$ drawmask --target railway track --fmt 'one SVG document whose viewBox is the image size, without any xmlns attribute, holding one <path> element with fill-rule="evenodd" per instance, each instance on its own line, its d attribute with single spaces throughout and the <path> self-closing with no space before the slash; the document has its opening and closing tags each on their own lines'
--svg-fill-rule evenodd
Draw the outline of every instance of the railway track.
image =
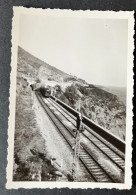
<svg viewBox="0 0 136 195">
<path fill-rule="evenodd" d="M 121 177 L 115 175 L 110 169 L 109 171 L 109 165 L 108 167 L 104 165 L 103 161 L 101 159 L 109 163 L 110 161 L 110 166 L 114 166 L 119 171 L 122 176 L 121 178 L 123 178 L 124 172 L 124 154 L 117 149 L 105 140 L 95 133 L 89 128 L 85 125 L 85 130 L 83 134 L 82 135 L 83 138 L 87 140 L 87 144 L 83 142 L 82 144 L 81 142 L 80 156 L 80 160 L 86 169 L 92 179 L 96 182 L 109 182 L 107 183 L 116 182 L 124 182 L 119 178 Z M 76 117 L 72 116 L 69 112 L 59 105 L 53 100 L 49 98 L 44 99 L 39 92 L 36 92 L 36 95 L 39 101 L 46 112 L 56 127 L 59 132 L 63 137 L 70 147 L 72 149 L 73 146 L 75 142 L 75 138 L 76 136 L 73 130 L 75 128 L 76 124 Z"/>
<path fill-rule="evenodd" d="M 120 168 L 123 172 L 124 171 L 125 163 L 125 157 L 124 153 L 121 152 L 116 148 L 109 143 L 96 133 L 85 125 L 84 124 L 84 128 L 86 131 L 82 133 L 85 137 L 87 139 L 95 145 L 100 151 L 101 152 Z M 64 116 L 66 120 L 67 120 L 73 124 L 73 127 L 76 128 L 76 118 L 58 104 L 50 98 L 49 99 L 50 103 Z"/>
</svg>

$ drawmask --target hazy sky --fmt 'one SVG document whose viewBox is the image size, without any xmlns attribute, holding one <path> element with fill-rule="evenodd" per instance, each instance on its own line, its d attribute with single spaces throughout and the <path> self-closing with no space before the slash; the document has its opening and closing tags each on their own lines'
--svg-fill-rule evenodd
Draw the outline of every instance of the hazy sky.
<svg viewBox="0 0 136 195">
<path fill-rule="evenodd" d="M 40 59 L 53 66 L 68 73 L 71 73 L 79 77 L 84 79 L 90 83 L 103 85 L 122 86 L 126 86 L 127 60 L 127 20 L 123 19 L 103 19 L 75 18 L 47 16 L 40 16 L 22 15 L 20 18 L 20 24 L 19 45 L 24 49 L 34 55 Z"/>
</svg>

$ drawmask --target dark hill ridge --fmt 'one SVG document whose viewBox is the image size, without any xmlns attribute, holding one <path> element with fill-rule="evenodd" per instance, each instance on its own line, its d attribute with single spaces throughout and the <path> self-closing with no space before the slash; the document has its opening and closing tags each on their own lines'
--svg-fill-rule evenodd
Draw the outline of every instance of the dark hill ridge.
<svg viewBox="0 0 136 195">
<path fill-rule="evenodd" d="M 37 58 L 28 52 L 23 49 L 19 46 L 18 47 L 18 56 L 21 57 L 22 60 L 26 61 L 27 59 L 27 63 L 33 67 L 33 68 L 38 69 L 40 69 L 38 68 L 42 65 L 43 66 L 47 66 L 47 64 L 41 60 Z"/>
<path fill-rule="evenodd" d="M 18 64 L 17 71 L 18 77 L 24 77 L 29 81 L 34 77 L 33 83 L 37 78 L 43 83 L 49 85 L 55 88 L 57 84 L 59 91 L 56 91 L 56 97 L 77 110 L 79 109 L 83 115 L 88 117 L 95 122 L 113 133 L 122 139 L 125 139 L 126 117 L 126 107 L 118 96 L 110 91 L 104 90 L 106 89 L 95 85 L 89 84 L 83 80 L 74 76 L 69 75 L 66 73 L 46 63 L 30 54 L 20 47 L 18 49 Z M 63 78 L 63 82 L 60 81 L 61 76 Z"/>
<path fill-rule="evenodd" d="M 55 67 L 50 65 L 43 61 L 37 58 L 28 52 L 23 49 L 19 46 L 18 47 L 18 57 L 21 58 L 21 61 L 24 61 L 24 64 L 27 63 L 29 69 L 30 67 L 30 69 L 34 68 L 35 72 L 38 72 L 39 68 L 42 67 L 46 69 L 48 71 L 56 72 L 54 73 L 57 74 L 62 77 L 67 78 L 71 78 L 73 77 L 68 74 L 60 70 Z M 20 65 L 20 64 L 21 63 L 17 64 Z M 20 66 L 19 68 L 21 68 Z"/>
<path fill-rule="evenodd" d="M 28 73 L 32 74 L 33 76 L 38 77 L 38 73 L 41 68 L 42 70 L 40 71 L 43 71 L 45 75 L 45 76 L 52 77 L 53 79 L 53 81 L 55 77 L 57 81 L 57 78 L 63 78 L 63 79 L 65 82 L 74 81 L 82 82 L 84 84 L 88 84 L 82 79 L 78 78 L 75 76 L 70 75 L 60 70 L 55 67 L 50 65 L 34 56 L 19 46 L 18 47 L 18 59 L 19 57 L 18 64 L 18 72 L 20 72 L 24 73 L 25 69 L 26 69 Z"/>
</svg>

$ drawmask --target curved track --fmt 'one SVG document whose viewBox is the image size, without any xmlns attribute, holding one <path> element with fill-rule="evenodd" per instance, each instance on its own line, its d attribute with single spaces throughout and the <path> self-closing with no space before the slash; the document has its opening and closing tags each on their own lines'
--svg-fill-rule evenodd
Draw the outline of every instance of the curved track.
<svg viewBox="0 0 136 195">
<path fill-rule="evenodd" d="M 124 174 L 124 154 L 117 149 L 90 129 L 86 126 L 85 125 L 85 130 L 82 135 L 82 137 L 87 143 L 82 142 L 81 144 L 80 155 L 80 160 L 92 178 L 95 182 L 124 182 L 117 177 L 119 176 L 115 176 L 115 174 L 105 165 L 105 161 L 119 171 L 123 176 Z M 36 92 L 36 95 L 39 101 L 54 124 L 65 140 L 69 145 L 72 150 L 72 148 L 75 142 L 75 134 L 73 131 L 76 125 L 76 118 L 67 111 L 53 100 L 49 98 L 44 99 L 40 94 L 41 93 Z M 102 160 L 100 159 L 104 159 L 104 161 Z"/>
</svg>

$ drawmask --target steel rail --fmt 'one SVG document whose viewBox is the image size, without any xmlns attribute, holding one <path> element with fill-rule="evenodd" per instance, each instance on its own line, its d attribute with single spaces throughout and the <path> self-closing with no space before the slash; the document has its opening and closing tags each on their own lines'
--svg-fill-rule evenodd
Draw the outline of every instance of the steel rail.
<svg viewBox="0 0 136 195">
<path fill-rule="evenodd" d="M 113 145 L 117 148 L 124 153 L 125 153 L 125 142 L 111 133 L 109 132 L 105 129 L 94 122 L 88 118 L 84 116 L 83 117 L 83 123 L 93 130 L 94 131 L 96 132 Z M 50 96 L 50 98 L 52 98 L 54 100 L 63 107 L 71 113 L 76 117 L 79 113 L 80 112 L 78 112 L 66 104 L 61 101 L 55 97 L 54 96 Z"/>
<path fill-rule="evenodd" d="M 97 134 L 98 133 L 94 131 L 90 128 L 84 124 L 85 130 L 86 130 L 97 139 L 107 147 L 113 152 L 117 155 L 124 160 L 125 160 L 124 153 L 121 153 L 123 152 L 119 150 L 109 142 L 105 139 L 99 136 L 101 135 Z M 57 105 L 57 106 L 61 108 L 61 110 L 62 110 L 68 114 L 66 115 L 68 115 L 75 121 L 76 121 L 76 117 L 73 115 L 63 107 L 51 98 L 50 99 L 52 102 L 53 100 L 53 103 Z"/>
<path fill-rule="evenodd" d="M 53 119 L 49 113 L 49 111 L 47 111 L 47 106 L 45 109 L 45 104 L 42 100 L 41 102 L 41 98 L 39 98 L 39 96 L 36 92 L 36 96 L 39 101 L 41 105 L 44 109 L 50 118 L 53 123 L 57 129 L 60 134 L 61 132 L 61 134 L 64 139 L 68 144 L 69 145 L 71 150 L 74 151 L 72 150 L 73 144 L 71 144 L 69 140 L 67 138 L 65 134 L 61 131 L 60 132 L 60 127 L 59 129 L 56 123 L 55 123 Z M 96 178 L 92 173 L 85 163 L 81 158 L 80 160 L 88 172 L 91 176 L 95 182 L 98 182 Z"/>
<path fill-rule="evenodd" d="M 86 138 L 87 139 L 96 147 L 99 148 L 97 149 L 101 151 L 99 152 L 101 152 L 109 159 L 115 164 L 117 164 L 115 165 L 119 167 L 117 168 L 120 168 L 124 173 L 124 168 L 120 166 L 122 165 L 119 164 L 105 152 L 99 147 L 101 146 L 99 146 L 91 139 L 83 132 L 82 133 Z M 61 111 L 56 107 L 57 105 L 56 106 L 55 105 L 53 105 L 57 103 L 55 102 L 52 103 L 52 102 L 50 103 L 54 106 L 55 106 L 57 110 L 65 117 L 65 119 L 72 123 L 76 128 L 76 126 L 72 121 L 68 119 L 69 118 L 65 116 L 62 112 L 63 111 Z M 118 156 L 117 154 L 116 158 Z M 64 110 L 63 112 L 65 112 Z"/>
</svg>

